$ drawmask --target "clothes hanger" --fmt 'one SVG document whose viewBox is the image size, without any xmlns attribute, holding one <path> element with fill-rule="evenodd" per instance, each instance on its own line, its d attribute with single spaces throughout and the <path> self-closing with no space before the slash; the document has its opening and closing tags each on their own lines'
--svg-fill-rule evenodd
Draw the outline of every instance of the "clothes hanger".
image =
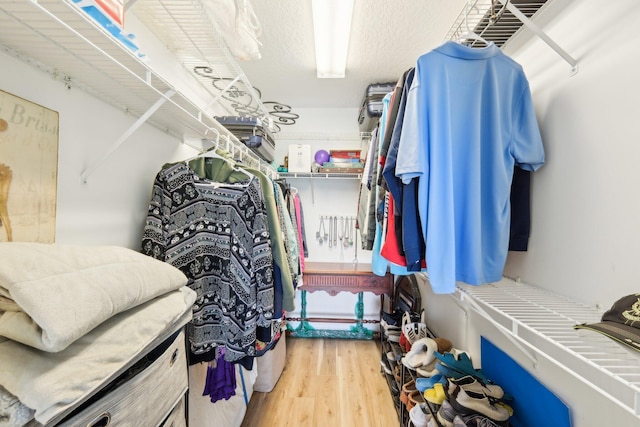
<svg viewBox="0 0 640 427">
<path fill-rule="evenodd" d="M 490 43 L 471 29 L 469 25 L 468 18 L 469 14 L 474 7 L 477 11 L 477 6 L 471 4 L 471 0 L 468 0 L 465 9 L 464 21 L 466 32 L 460 35 L 457 40 L 458 43 L 463 44 L 469 40 L 474 40 L 483 43 L 488 47 Z"/>
<path fill-rule="evenodd" d="M 184 161 L 186 165 L 191 167 L 189 162 L 201 158 L 213 158 L 222 160 L 230 166 L 235 171 L 246 175 L 246 180 L 254 176 L 254 175 L 239 166 L 233 159 L 233 154 L 230 150 L 234 150 L 234 145 L 232 144 L 228 133 L 226 136 L 226 149 L 221 148 L 220 139 L 220 132 L 214 128 L 208 128 L 205 132 L 205 138 L 210 131 L 215 132 L 216 136 L 215 142 L 213 146 L 195 156 Z"/>
</svg>

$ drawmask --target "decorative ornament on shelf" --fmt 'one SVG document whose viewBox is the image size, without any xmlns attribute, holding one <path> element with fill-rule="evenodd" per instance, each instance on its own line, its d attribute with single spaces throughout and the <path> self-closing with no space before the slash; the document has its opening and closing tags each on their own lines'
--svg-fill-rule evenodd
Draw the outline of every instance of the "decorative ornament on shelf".
<svg viewBox="0 0 640 427">
<path fill-rule="evenodd" d="M 259 117 L 264 117 L 266 111 L 268 118 L 272 119 L 273 127 L 270 131 L 275 133 L 280 131 L 282 125 L 293 125 L 300 116 L 292 111 L 292 107 L 286 104 L 274 101 L 269 101 L 261 102 L 262 95 L 260 90 L 252 86 L 249 88 L 243 81 L 236 78 L 222 77 L 218 76 L 213 67 L 209 66 L 195 66 L 192 71 L 199 77 L 210 80 L 210 84 L 218 91 L 219 97 L 228 103 L 231 108 L 240 116 Z"/>
</svg>

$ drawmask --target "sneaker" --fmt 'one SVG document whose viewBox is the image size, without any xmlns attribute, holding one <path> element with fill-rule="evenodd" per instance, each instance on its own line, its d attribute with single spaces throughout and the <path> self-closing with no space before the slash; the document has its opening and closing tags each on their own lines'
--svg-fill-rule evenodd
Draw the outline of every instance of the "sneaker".
<svg viewBox="0 0 640 427">
<path fill-rule="evenodd" d="M 427 326 L 423 319 L 424 319 L 424 311 L 420 320 L 420 322 L 412 322 L 411 316 L 409 312 L 405 312 L 402 318 L 402 331 L 406 338 L 410 346 L 418 340 L 427 337 Z"/>
<path fill-rule="evenodd" d="M 495 421 L 500 422 L 508 420 L 510 416 L 508 410 L 502 406 L 492 404 L 487 396 L 483 394 L 470 391 L 458 387 L 456 397 L 450 399 L 450 403 L 456 411 L 462 414 L 468 414 L 471 412 L 475 412 L 483 415 Z"/>
<path fill-rule="evenodd" d="M 444 427 L 453 427 L 454 425 L 453 421 L 456 415 L 458 414 L 448 401 L 449 400 L 444 400 L 441 405 L 437 413 L 436 412 L 436 417 L 440 424 Z"/>
<path fill-rule="evenodd" d="M 507 422 L 497 422 L 491 419 L 480 414 L 470 414 L 468 415 L 457 415 L 454 417 L 452 426 L 455 427 L 508 427 L 509 423 Z"/>
<path fill-rule="evenodd" d="M 388 313 L 384 311 L 383 310 L 382 315 L 381 324 L 383 321 L 385 325 L 386 324 L 390 326 L 401 326 L 402 317 L 403 313 L 401 310 L 397 309 L 392 313 Z"/>
<path fill-rule="evenodd" d="M 387 365 L 388 364 L 383 361 L 384 360 L 380 360 L 380 363 L 381 367 L 387 375 L 393 375 L 393 373 Z"/>
<path fill-rule="evenodd" d="M 454 393 L 454 389 L 458 386 L 467 391 L 471 391 L 482 394 L 495 399 L 502 399 L 504 395 L 504 391 L 499 385 L 491 384 L 486 384 L 472 376 L 468 375 L 457 379 L 453 378 L 448 379 L 449 383 L 447 391 L 450 397 Z"/>
<path fill-rule="evenodd" d="M 428 427 L 429 423 L 432 418 L 432 416 L 429 412 L 424 403 L 420 403 L 412 408 L 409 412 L 409 417 L 411 421 L 415 427 Z"/>
</svg>

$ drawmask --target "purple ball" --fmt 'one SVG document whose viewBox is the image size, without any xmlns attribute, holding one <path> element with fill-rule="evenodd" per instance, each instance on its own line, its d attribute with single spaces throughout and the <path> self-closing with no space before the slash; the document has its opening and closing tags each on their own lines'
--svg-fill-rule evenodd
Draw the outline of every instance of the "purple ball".
<svg viewBox="0 0 640 427">
<path fill-rule="evenodd" d="M 315 154 L 314 159 L 317 164 L 322 165 L 326 162 L 328 162 L 330 157 L 329 153 L 325 150 L 318 150 Z"/>
</svg>

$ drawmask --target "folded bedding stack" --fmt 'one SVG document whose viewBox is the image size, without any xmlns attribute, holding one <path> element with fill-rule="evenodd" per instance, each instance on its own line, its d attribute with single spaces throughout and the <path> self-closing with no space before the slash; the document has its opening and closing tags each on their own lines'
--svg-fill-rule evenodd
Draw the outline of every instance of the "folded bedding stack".
<svg viewBox="0 0 640 427">
<path fill-rule="evenodd" d="M 0 244 L 0 364 L 0 426 L 22 426 L 34 419 L 37 423 L 46 424 L 58 414 L 90 395 L 123 366 L 139 357 L 143 349 L 180 319 L 190 314 L 196 293 L 185 287 L 187 280 L 183 273 L 168 264 L 126 248 L 111 246 L 81 246 L 11 242 Z"/>
</svg>

